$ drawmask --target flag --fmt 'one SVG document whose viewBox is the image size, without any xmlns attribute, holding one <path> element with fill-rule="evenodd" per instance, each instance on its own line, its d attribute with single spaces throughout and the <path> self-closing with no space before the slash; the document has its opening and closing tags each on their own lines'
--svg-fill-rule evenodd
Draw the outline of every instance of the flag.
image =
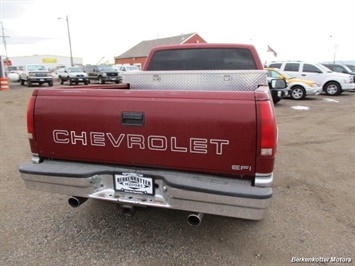
<svg viewBox="0 0 355 266">
<path fill-rule="evenodd" d="M 276 50 L 275 52 L 270 46 L 266 46 L 268 47 L 267 52 L 272 52 L 273 53 L 276 58 L 277 56 Z"/>
</svg>

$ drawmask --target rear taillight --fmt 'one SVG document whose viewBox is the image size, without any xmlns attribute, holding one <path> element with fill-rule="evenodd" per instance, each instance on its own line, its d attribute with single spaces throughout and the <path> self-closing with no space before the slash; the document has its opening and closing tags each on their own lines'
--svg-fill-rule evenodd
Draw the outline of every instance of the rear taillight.
<svg viewBox="0 0 355 266">
<path fill-rule="evenodd" d="M 36 101 L 37 91 L 35 90 L 29 101 L 27 109 L 27 127 L 28 137 L 30 144 L 31 150 L 33 154 L 37 154 L 37 144 L 35 138 L 35 129 L 34 122 L 35 124 L 34 117 L 35 103 Z"/>
<path fill-rule="evenodd" d="M 260 111 L 259 115 L 261 116 L 261 123 L 260 130 L 261 134 L 260 147 L 260 155 L 263 156 L 275 156 L 276 152 L 277 135 L 277 131 L 275 118 L 272 103 L 269 101 L 260 101 L 258 103 Z"/>
<path fill-rule="evenodd" d="M 257 153 L 256 168 L 256 172 L 261 174 L 262 173 L 268 174 L 273 172 L 274 161 L 276 153 L 277 141 L 277 130 L 276 119 L 274 113 L 274 106 L 272 100 L 271 95 L 268 89 L 260 88 L 255 91 L 257 118 L 257 126 L 259 134 L 257 140 Z"/>
<path fill-rule="evenodd" d="M 36 97 L 35 96 L 31 96 L 28 104 L 27 111 L 27 126 L 28 138 L 31 140 L 35 139 L 34 138 L 34 105 Z"/>
</svg>

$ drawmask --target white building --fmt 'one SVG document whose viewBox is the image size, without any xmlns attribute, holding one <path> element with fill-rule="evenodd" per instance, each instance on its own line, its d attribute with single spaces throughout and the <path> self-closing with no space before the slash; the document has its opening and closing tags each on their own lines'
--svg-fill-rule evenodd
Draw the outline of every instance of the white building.
<svg viewBox="0 0 355 266">
<path fill-rule="evenodd" d="M 43 64 L 48 68 L 51 70 L 57 69 L 58 67 L 69 66 L 71 65 L 71 58 L 68 56 L 45 55 L 44 55 L 34 55 L 30 56 L 25 56 L 9 57 L 9 58 L 11 62 L 12 66 L 17 66 L 19 67 L 24 66 L 28 64 Z M 82 65 L 83 63 L 83 58 L 73 57 L 73 61 L 74 65 Z"/>
</svg>

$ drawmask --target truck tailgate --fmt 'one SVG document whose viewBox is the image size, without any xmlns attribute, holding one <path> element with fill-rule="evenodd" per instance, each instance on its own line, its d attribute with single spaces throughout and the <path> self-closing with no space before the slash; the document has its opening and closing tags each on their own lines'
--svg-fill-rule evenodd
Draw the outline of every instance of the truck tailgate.
<svg viewBox="0 0 355 266">
<path fill-rule="evenodd" d="M 65 90 L 56 89 L 50 90 L 40 89 L 33 92 L 36 96 L 34 111 L 34 141 L 39 157 L 69 160 L 125 165 L 130 165 L 181 170 L 188 171 L 252 176 L 255 172 L 256 144 L 256 112 L 254 92 L 166 91 L 112 90 L 69 89 Z"/>
</svg>

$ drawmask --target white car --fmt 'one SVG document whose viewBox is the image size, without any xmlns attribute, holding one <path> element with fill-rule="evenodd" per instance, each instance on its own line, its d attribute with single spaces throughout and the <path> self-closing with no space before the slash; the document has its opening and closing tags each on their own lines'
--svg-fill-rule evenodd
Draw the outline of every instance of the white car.
<svg viewBox="0 0 355 266">
<path fill-rule="evenodd" d="M 345 91 L 351 90 L 355 88 L 355 84 L 351 75 L 340 73 L 332 72 L 331 70 L 320 64 L 316 64 L 299 61 L 286 61 L 282 62 L 273 62 L 267 67 L 272 68 L 278 68 L 281 70 L 286 72 L 295 77 L 315 81 L 321 85 L 323 91 L 328 95 L 338 95 Z"/>
</svg>

